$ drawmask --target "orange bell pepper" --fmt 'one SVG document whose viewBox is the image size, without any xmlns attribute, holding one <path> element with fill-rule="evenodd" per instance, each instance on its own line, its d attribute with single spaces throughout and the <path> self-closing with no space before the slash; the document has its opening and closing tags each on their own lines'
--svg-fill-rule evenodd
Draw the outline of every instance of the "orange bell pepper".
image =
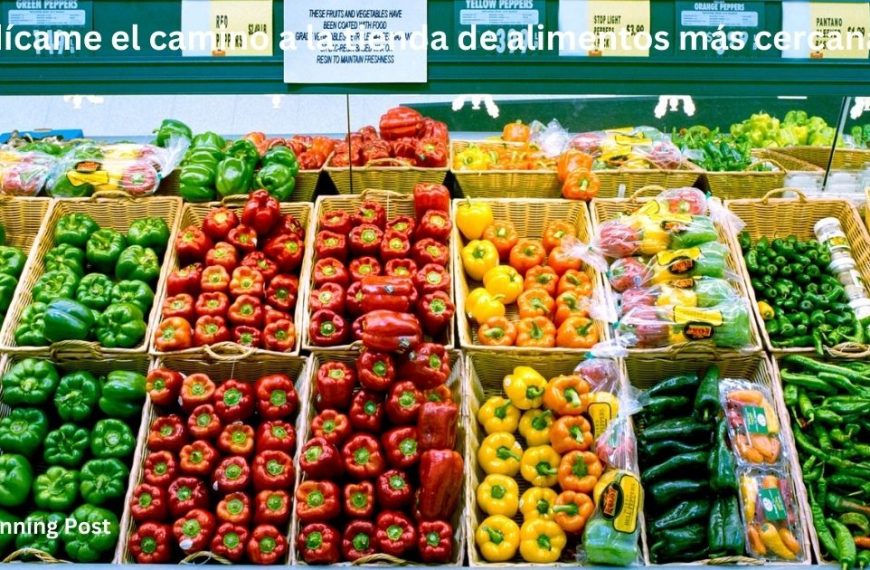
<svg viewBox="0 0 870 570">
<path fill-rule="evenodd" d="M 541 348 L 552 348 L 555 344 L 555 339 L 556 327 L 550 320 L 542 316 L 530 318 L 524 318 L 519 321 L 517 325 L 517 335 L 516 346 L 520 347 Z"/>
<path fill-rule="evenodd" d="M 579 375 L 561 375 L 550 379 L 545 390 L 543 398 L 544 406 L 559 416 L 570 415 L 580 415 L 586 412 L 589 402 L 589 395 L 591 388 L 588 382 Z"/>
<path fill-rule="evenodd" d="M 545 260 L 546 254 L 542 242 L 539 240 L 523 238 L 518 241 L 511 250 L 509 254 L 509 263 L 520 273 L 524 275 L 530 269 L 535 266 L 542 265 Z"/>
<path fill-rule="evenodd" d="M 562 220 L 552 220 L 545 227 L 543 239 L 543 244 L 546 251 L 549 252 L 556 247 L 560 246 L 563 238 L 576 235 L 575 227 L 571 224 Z"/>
<path fill-rule="evenodd" d="M 569 270 L 579 270 L 582 265 L 581 260 L 568 251 L 562 246 L 557 246 L 551 250 L 547 259 L 547 266 L 552 268 L 557 274 L 561 276 Z"/>
<path fill-rule="evenodd" d="M 573 316 L 568 318 L 560 324 L 557 332 L 556 345 L 562 348 L 570 348 L 585 349 L 592 348 L 599 340 L 599 336 L 592 320 L 587 317 L 577 316 Z"/>
<path fill-rule="evenodd" d="M 601 184 L 600 180 L 594 172 L 584 169 L 578 169 L 569 173 L 564 181 L 562 189 L 562 195 L 565 199 L 590 201 L 598 194 Z"/>
<path fill-rule="evenodd" d="M 561 493 L 557 497 L 553 511 L 555 513 L 554 520 L 566 533 L 575 534 L 582 532 L 589 518 L 594 511 L 594 504 L 592 499 L 589 495 L 568 490 Z"/>
<path fill-rule="evenodd" d="M 525 274 L 524 287 L 527 290 L 538 288 L 546 291 L 549 295 L 554 296 L 556 295 L 558 281 L 559 277 L 553 268 L 546 266 L 537 266 L 532 268 Z"/>
<path fill-rule="evenodd" d="M 570 317 L 589 317 L 589 306 L 590 302 L 588 297 L 583 297 L 573 290 L 569 290 L 559 294 L 556 300 L 556 309 L 554 317 L 554 322 L 557 327 Z"/>
<path fill-rule="evenodd" d="M 558 481 L 563 490 L 573 491 L 581 493 L 592 493 L 596 484 L 603 473 L 604 466 L 594 452 L 575 450 L 563 456 L 558 469 Z"/>
<path fill-rule="evenodd" d="M 593 165 L 593 156 L 575 149 L 569 149 L 560 156 L 557 163 L 557 171 L 559 179 L 562 183 L 566 181 L 570 173 L 576 170 L 591 170 Z"/>
<path fill-rule="evenodd" d="M 519 240 L 518 234 L 513 224 L 509 221 L 496 221 L 486 227 L 483 233 L 482 239 L 490 242 L 496 247 L 501 261 L 507 261 L 511 250 Z"/>
<path fill-rule="evenodd" d="M 478 329 L 478 340 L 480 344 L 488 346 L 513 346 L 517 338 L 517 327 L 505 317 L 491 317 L 484 322 Z"/>
<path fill-rule="evenodd" d="M 502 133 L 502 140 L 510 142 L 525 142 L 529 141 L 531 133 L 530 127 L 519 120 L 505 124 Z"/>
<path fill-rule="evenodd" d="M 525 290 L 518 298 L 517 301 L 520 318 L 528 318 L 542 316 L 550 317 L 555 307 L 555 301 L 546 290 L 539 288 L 534 288 Z"/>
<path fill-rule="evenodd" d="M 592 427 L 589 421 L 582 416 L 564 416 L 554 422 L 550 431 L 551 445 L 558 453 L 566 453 L 572 451 L 585 451 L 589 449 L 593 442 Z"/>
<path fill-rule="evenodd" d="M 579 270 L 568 269 L 559 279 L 557 287 L 557 293 L 561 294 L 567 291 L 576 291 L 580 296 L 589 297 L 592 295 L 592 284 L 591 277 L 587 274 Z"/>
</svg>

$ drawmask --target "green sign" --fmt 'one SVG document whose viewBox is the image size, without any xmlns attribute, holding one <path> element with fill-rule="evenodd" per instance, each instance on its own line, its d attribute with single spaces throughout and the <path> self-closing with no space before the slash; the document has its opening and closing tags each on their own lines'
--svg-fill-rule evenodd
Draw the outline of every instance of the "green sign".
<svg viewBox="0 0 870 570">
<path fill-rule="evenodd" d="M 93 0 L 0 0 L 0 22 L 5 28 L 13 27 L 17 29 L 34 29 L 54 31 L 76 31 L 83 33 L 94 29 L 93 18 Z M 69 55 L 83 52 L 61 40 L 51 43 L 60 49 L 51 51 L 47 54 L 35 52 L 33 55 Z"/>
<path fill-rule="evenodd" d="M 454 0 L 454 27 L 457 44 L 463 51 L 477 55 L 494 55 L 500 57 L 516 55 L 526 58 L 539 56 L 545 53 L 539 48 L 528 51 L 523 48 L 529 45 L 534 45 L 541 30 L 546 29 L 546 0 Z M 493 48 L 485 49 L 482 44 L 485 40 Z M 529 37 L 530 29 L 533 36 Z"/>
<path fill-rule="evenodd" d="M 764 408 L 757 406 L 745 406 L 743 409 L 743 415 L 746 431 L 750 434 L 768 434 L 768 426 Z"/>
<path fill-rule="evenodd" d="M 782 521 L 787 518 L 787 511 L 781 494 L 778 488 L 765 488 L 759 490 L 759 495 L 760 501 L 766 520 L 773 522 Z"/>
<path fill-rule="evenodd" d="M 754 47 L 753 37 L 757 32 L 765 30 L 766 19 L 765 14 L 765 2 L 728 2 L 722 0 L 710 2 L 676 1 L 675 6 L 675 28 L 677 36 L 675 40 L 679 46 L 681 36 L 685 35 L 685 44 L 690 45 L 694 42 L 702 42 L 702 38 L 694 39 L 687 34 L 705 33 L 708 49 L 694 51 L 694 53 L 711 58 L 730 57 L 746 58 L 770 56 L 770 52 L 763 52 Z M 725 48 L 716 43 L 723 40 L 730 48 Z M 742 38 L 745 43 L 744 48 L 736 49 Z"/>
</svg>

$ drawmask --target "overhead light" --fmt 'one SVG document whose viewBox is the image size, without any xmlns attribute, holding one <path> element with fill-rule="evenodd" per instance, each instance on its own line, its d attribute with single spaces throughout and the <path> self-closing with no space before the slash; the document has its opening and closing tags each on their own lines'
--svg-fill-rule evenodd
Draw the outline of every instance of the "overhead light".
<svg viewBox="0 0 870 570">
<path fill-rule="evenodd" d="M 63 96 L 63 101 L 72 104 L 73 108 L 77 110 L 82 108 L 83 101 L 86 101 L 94 105 L 100 105 L 105 102 L 105 98 L 102 96 L 93 96 L 71 95 Z"/>
<path fill-rule="evenodd" d="M 864 112 L 870 110 L 870 97 L 854 97 L 854 103 L 850 111 L 850 116 L 854 121 L 861 117 Z"/>
<path fill-rule="evenodd" d="M 694 115 L 696 110 L 695 104 L 691 96 L 679 95 L 661 95 L 654 109 L 655 117 L 660 119 L 669 112 L 678 112 L 681 102 L 684 114 L 690 117 Z"/>
<path fill-rule="evenodd" d="M 489 116 L 495 119 L 499 117 L 500 111 L 492 96 L 493 95 L 476 94 L 471 95 L 460 95 L 455 98 L 452 104 L 452 110 L 456 112 L 464 108 L 465 104 L 470 102 L 472 110 L 480 110 L 482 104 Z"/>
</svg>

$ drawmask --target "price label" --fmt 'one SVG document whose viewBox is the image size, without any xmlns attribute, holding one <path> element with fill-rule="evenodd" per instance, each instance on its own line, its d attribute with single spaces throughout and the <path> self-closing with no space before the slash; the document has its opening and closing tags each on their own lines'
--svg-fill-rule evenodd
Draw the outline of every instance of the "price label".
<svg viewBox="0 0 870 570">
<path fill-rule="evenodd" d="M 767 419 L 764 408 L 756 406 L 745 406 L 743 409 L 743 416 L 746 429 L 749 434 L 760 434 L 764 435 L 768 434 L 768 430 Z"/>
<path fill-rule="evenodd" d="M 182 0 L 182 31 L 187 35 L 197 32 L 211 32 L 213 39 L 213 45 L 211 51 L 193 48 L 182 51 L 184 56 L 219 56 L 223 57 L 256 56 L 267 57 L 273 55 L 273 4 L 271 0 L 248 0 L 242 3 L 231 0 Z"/>
<path fill-rule="evenodd" d="M 781 494 L 778 488 L 767 488 L 759 490 L 759 498 L 766 520 L 773 522 L 786 520 L 787 516 L 787 511 Z"/>
<path fill-rule="evenodd" d="M 615 57 L 648 57 L 652 43 L 652 36 L 650 22 L 650 2 L 646 0 L 562 0 L 559 5 L 559 31 L 574 33 L 578 40 L 575 46 L 562 47 L 559 55 L 566 56 Z"/>
<path fill-rule="evenodd" d="M 528 49 L 528 46 L 535 44 L 535 34 L 539 25 L 544 25 L 546 18 L 546 0 L 511 0 L 505 1 L 485 0 L 454 0 L 454 19 L 457 33 L 467 32 L 472 29 L 479 35 L 490 30 L 496 34 L 497 42 L 495 50 L 472 50 L 475 56 L 488 55 L 502 56 L 520 54 L 527 56 L 537 56 L 543 54 L 541 49 Z M 509 41 L 510 37 L 521 35 L 526 41 Z"/>
<path fill-rule="evenodd" d="M 706 33 L 708 45 L 712 45 L 717 32 L 723 31 L 731 38 L 742 38 L 745 48 L 739 50 L 729 49 L 714 49 L 694 50 L 692 55 L 717 58 L 722 57 L 755 57 L 763 55 L 751 39 L 753 35 L 765 28 L 765 2 L 727 2 L 723 1 L 707 2 L 698 2 L 681 0 L 676 3 L 676 30 L 678 35 L 685 33 L 693 34 Z"/>
<path fill-rule="evenodd" d="M 867 33 L 870 28 L 870 3 L 830 2 L 789 2 L 789 9 L 783 11 L 783 31 L 792 35 L 792 45 L 783 51 L 783 58 L 836 59 L 868 59 L 868 37 Z"/>
</svg>

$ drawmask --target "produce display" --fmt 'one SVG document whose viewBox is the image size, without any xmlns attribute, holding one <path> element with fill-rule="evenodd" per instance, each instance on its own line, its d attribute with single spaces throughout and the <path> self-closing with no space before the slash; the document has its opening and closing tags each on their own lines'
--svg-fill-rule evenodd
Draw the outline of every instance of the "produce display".
<svg viewBox="0 0 870 570">
<path fill-rule="evenodd" d="M 73 212 L 61 216 L 52 229 L 53 245 L 42 258 L 41 274 L 31 289 L 32 302 L 24 308 L 14 332 L 15 342 L 20 346 L 46 346 L 66 340 L 93 341 L 108 349 L 132 349 L 143 342 L 166 247 L 170 236 L 170 230 L 165 220 L 159 217 L 143 217 L 132 222 L 125 233 L 109 227 L 100 227 L 92 217 L 83 212 Z M 5 257 L 10 264 L 19 254 L 11 253 Z"/>
<path fill-rule="evenodd" d="M 7 195 L 20 196 L 34 196 L 43 191 L 49 178 L 57 165 L 56 156 L 42 152 L 12 149 L 6 150 L 0 149 L 0 193 Z"/>
<path fill-rule="evenodd" d="M 309 564 L 376 561 L 381 554 L 416 562 L 445 565 L 461 557 L 456 538 L 462 527 L 458 510 L 465 480 L 461 430 L 457 430 L 460 417 L 459 386 L 447 382 L 450 371 L 449 356 L 444 346 L 423 343 L 405 357 L 367 350 L 342 361 L 322 356 L 314 376 L 308 437 L 301 449 L 299 460 L 302 479 L 295 492 L 297 559 Z"/>
<path fill-rule="evenodd" d="M 832 146 L 837 131 L 822 118 L 817 116 L 809 116 L 807 112 L 802 110 L 790 110 L 785 115 L 782 120 L 763 112 L 752 114 L 748 119 L 730 126 L 730 134 L 737 140 L 747 140 L 753 148 L 773 148 L 797 146 Z"/>
<path fill-rule="evenodd" d="M 111 561 L 119 538 L 119 523 L 136 442 L 136 433 L 145 396 L 145 376 L 135 371 L 115 369 L 103 374 L 64 366 L 61 370 L 49 360 L 26 358 L 11 363 L 2 378 L 2 401 L 10 410 L 0 421 L 0 518 L 3 523 L 24 523 L 24 532 L 0 533 L 0 553 L 4 556 L 17 549 L 31 548 L 52 557 L 85 563 Z M 57 524 L 57 535 L 39 531 L 46 524 Z M 27 553 L 21 557 L 30 560 L 35 554 Z"/>
<path fill-rule="evenodd" d="M 162 310 L 162 320 L 154 334 L 154 348 L 162 353 L 227 342 L 277 352 L 295 351 L 297 335 L 294 315 L 299 289 L 299 275 L 305 253 L 305 227 L 292 213 L 283 213 L 279 201 L 265 190 L 256 190 L 239 210 L 223 206 L 210 208 L 200 224 L 186 227 L 177 236 L 174 245 L 178 266 L 168 276 Z"/>
<path fill-rule="evenodd" d="M 133 523 L 127 545 L 132 561 L 143 564 L 178 562 L 186 555 L 207 551 L 229 562 L 259 564 L 280 564 L 286 562 L 289 550 L 286 537 L 292 510 L 290 494 L 295 478 L 296 427 L 294 421 L 300 408 L 300 400 L 292 378 L 286 373 L 266 373 L 255 380 L 240 372 L 238 378 L 220 379 L 201 372 L 185 375 L 168 367 L 149 371 L 147 388 L 153 408 L 148 431 L 141 476 L 132 492 L 130 511 Z"/>
</svg>

